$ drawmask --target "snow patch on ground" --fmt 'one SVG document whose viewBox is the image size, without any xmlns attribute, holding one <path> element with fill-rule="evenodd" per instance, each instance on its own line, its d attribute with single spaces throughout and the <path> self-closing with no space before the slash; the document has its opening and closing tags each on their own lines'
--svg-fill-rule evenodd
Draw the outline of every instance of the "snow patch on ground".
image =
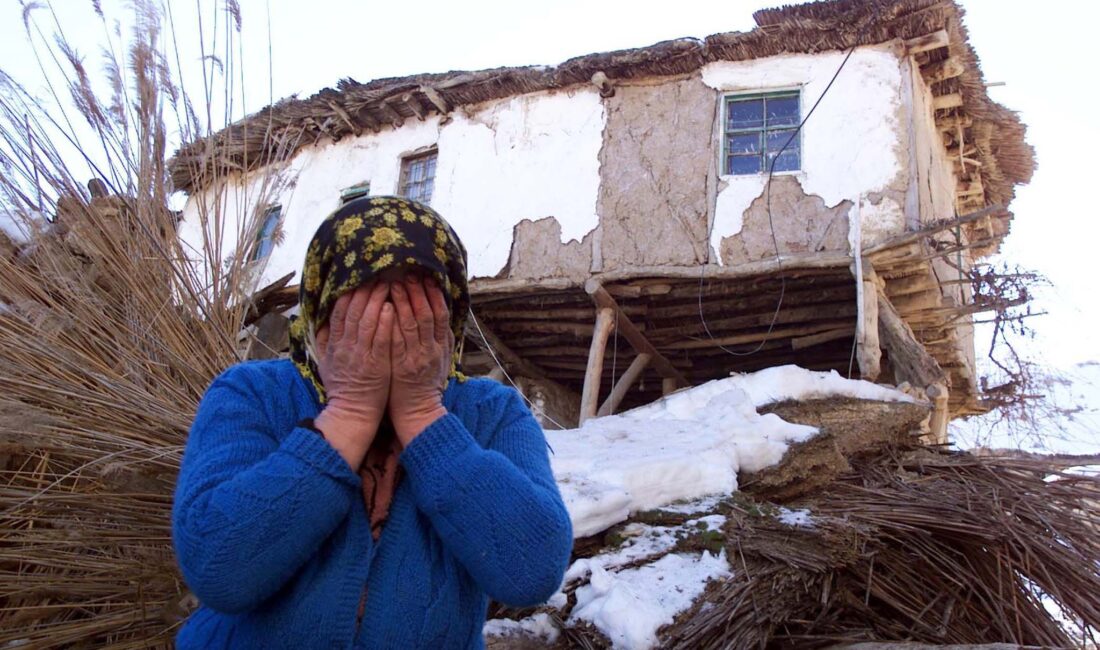
<svg viewBox="0 0 1100 650">
<path fill-rule="evenodd" d="M 780 506 L 777 518 L 780 522 L 790 526 L 797 527 L 814 528 L 814 521 L 810 511 L 806 509 L 791 510 Z"/>
<path fill-rule="evenodd" d="M 492 619 L 486 622 L 483 629 L 484 636 L 506 637 L 519 636 L 524 636 L 542 639 L 552 644 L 557 641 L 560 631 L 552 621 L 547 613 L 537 613 L 532 616 L 520 620 L 500 619 Z"/>
<path fill-rule="evenodd" d="M 610 574 L 601 567 L 593 567 L 590 583 L 576 590 L 577 603 L 569 620 L 572 624 L 580 620 L 589 621 L 611 640 L 614 648 L 625 650 L 647 650 L 657 645 L 657 629 L 672 622 L 677 614 L 689 608 L 694 600 L 702 594 L 708 581 L 732 575 L 724 551 L 719 555 L 669 554 L 651 564 Z"/>
<path fill-rule="evenodd" d="M 786 422 L 774 414 L 759 414 L 756 408 L 776 401 L 833 397 L 846 397 L 891 401 L 914 401 L 910 396 L 894 389 L 862 381 L 845 379 L 835 372 L 813 372 L 789 365 L 714 381 L 672 394 L 656 402 L 616 415 L 591 419 L 578 429 L 545 432 L 553 453 L 551 464 L 578 538 L 594 534 L 628 518 L 633 513 L 707 495 L 726 495 L 736 490 L 739 471 L 755 472 L 780 462 L 790 444 L 805 441 L 817 433 L 816 428 Z"/>
</svg>

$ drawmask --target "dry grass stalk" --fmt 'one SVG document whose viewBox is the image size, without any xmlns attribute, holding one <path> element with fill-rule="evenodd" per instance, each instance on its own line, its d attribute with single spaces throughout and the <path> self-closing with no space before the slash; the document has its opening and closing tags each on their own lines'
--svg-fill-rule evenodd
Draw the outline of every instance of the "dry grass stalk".
<svg viewBox="0 0 1100 650">
<path fill-rule="evenodd" d="M 6 74 L 0 74 L 0 205 L 19 232 L 0 240 L 0 428 L 0 647 L 165 647 L 194 603 L 179 578 L 170 544 L 169 514 L 175 477 L 194 407 L 213 376 L 237 360 L 237 337 L 246 314 L 256 269 L 249 261 L 259 223 L 257 214 L 278 183 L 274 176 L 254 177 L 247 196 L 226 194 L 224 178 L 215 183 L 198 211 L 184 223 L 169 206 L 171 193 L 166 154 L 174 136 L 189 140 L 210 133 L 216 125 L 201 123 L 187 93 L 177 84 L 169 61 L 180 59 L 161 35 L 162 7 L 140 1 L 135 8 L 135 27 L 128 49 L 109 43 L 108 98 L 97 96 L 88 71 L 60 33 L 56 42 L 42 36 L 32 6 L 25 15 L 29 38 L 47 44 L 38 50 L 42 61 L 59 60 L 66 89 L 59 88 L 57 72 L 42 70 L 52 101 L 39 102 Z M 234 2 L 218 10 L 226 23 L 240 20 Z M 86 191 L 77 177 L 87 166 L 98 180 Z"/>
</svg>

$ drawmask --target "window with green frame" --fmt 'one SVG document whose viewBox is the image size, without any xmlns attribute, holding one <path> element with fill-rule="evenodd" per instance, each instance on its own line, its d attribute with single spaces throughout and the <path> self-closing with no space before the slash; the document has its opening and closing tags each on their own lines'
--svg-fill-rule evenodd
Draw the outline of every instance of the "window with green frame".
<svg viewBox="0 0 1100 650">
<path fill-rule="evenodd" d="M 344 189 L 341 193 L 341 205 L 346 204 L 356 199 L 370 195 L 370 182 L 367 181 Z"/>
<path fill-rule="evenodd" d="M 724 160 L 724 173 L 732 175 L 749 175 L 769 172 L 774 159 L 774 172 L 799 171 L 801 160 L 801 144 L 798 129 L 800 121 L 800 91 L 781 92 L 745 95 L 730 95 L 725 97 Z"/>
</svg>

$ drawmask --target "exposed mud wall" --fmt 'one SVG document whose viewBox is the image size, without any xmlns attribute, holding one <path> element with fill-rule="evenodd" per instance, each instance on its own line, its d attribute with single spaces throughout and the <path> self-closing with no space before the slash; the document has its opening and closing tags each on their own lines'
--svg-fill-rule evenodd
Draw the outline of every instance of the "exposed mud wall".
<svg viewBox="0 0 1100 650">
<path fill-rule="evenodd" d="M 600 190 L 597 206 L 600 217 L 602 270 L 649 265 L 694 265 L 706 259 L 706 236 L 711 206 L 708 200 L 707 183 L 714 166 L 712 153 L 715 146 L 712 137 L 716 108 L 716 94 L 697 77 L 653 85 L 618 87 L 613 97 L 606 99 L 607 126 L 600 156 Z"/>
<path fill-rule="evenodd" d="M 848 215 L 853 203 L 845 200 L 832 207 L 827 206 L 821 197 L 806 194 L 797 178 L 786 175 L 774 178 L 770 190 L 771 221 L 774 225 L 775 240 L 769 223 L 767 192 L 756 198 L 744 213 L 741 232 L 721 239 L 720 252 L 724 264 L 732 265 L 774 257 L 777 245 L 781 254 L 846 250 L 849 230 Z"/>
<path fill-rule="evenodd" d="M 795 177 L 806 194 L 819 196 L 829 207 L 847 201 L 854 204 L 865 196 L 861 216 L 864 245 L 870 245 L 905 229 L 905 204 L 909 183 L 909 145 L 905 108 L 910 98 L 903 92 L 901 55 L 891 45 L 857 48 L 803 129 L 801 170 L 775 175 Z M 789 54 L 747 61 L 710 63 L 701 70 L 704 83 L 719 93 L 749 93 L 799 89 L 802 97 L 802 116 L 806 115 L 823 92 L 844 58 L 845 52 L 825 52 L 814 54 Z M 767 174 L 741 176 L 721 175 L 710 244 L 720 256 L 724 240 L 746 228 L 745 213 L 765 191 Z M 721 157 L 721 124 L 716 125 L 712 150 L 715 162 Z M 721 258 L 721 263 L 736 263 Z"/>
<path fill-rule="evenodd" d="M 549 217 L 534 221 L 526 219 L 515 225 L 509 262 L 501 273 L 503 277 L 530 279 L 555 278 L 567 278 L 582 282 L 590 275 L 593 263 L 593 244 L 596 239 L 594 230 L 580 241 L 572 240 L 562 244 L 561 225 L 555 218 Z"/>
</svg>

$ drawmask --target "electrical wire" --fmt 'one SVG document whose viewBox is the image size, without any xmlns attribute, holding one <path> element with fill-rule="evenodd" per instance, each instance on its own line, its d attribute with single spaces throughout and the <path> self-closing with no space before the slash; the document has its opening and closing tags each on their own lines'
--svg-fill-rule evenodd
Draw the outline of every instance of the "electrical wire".
<svg viewBox="0 0 1100 650">
<path fill-rule="evenodd" d="M 773 218 L 771 204 L 771 188 L 775 164 L 791 142 L 800 135 L 802 129 L 831 88 L 858 45 L 853 45 L 849 50 L 823 91 L 795 130 L 771 160 L 765 188 L 766 196 L 766 210 L 775 252 L 775 258 L 781 284 L 777 304 L 764 337 L 754 349 L 746 352 L 737 352 L 717 343 L 718 348 L 732 356 L 750 356 L 760 351 L 768 342 L 776 324 L 784 301 L 786 288 L 786 277 L 782 274 L 783 268 Z M 703 264 L 701 268 L 697 300 L 699 317 L 705 332 L 710 340 L 716 340 L 704 317 L 702 303 L 703 284 L 707 265 Z"/>
<path fill-rule="evenodd" d="M 480 325 L 479 321 L 474 314 L 472 308 L 469 310 L 470 320 L 475 326 L 480 337 L 483 349 L 489 353 L 497 367 L 501 370 L 511 386 L 515 389 L 524 400 L 532 411 L 539 413 L 560 429 L 564 430 L 568 428 L 555 420 L 543 409 L 536 406 L 524 393 L 515 382 L 500 361 L 497 355 L 488 341 Z"/>
</svg>

